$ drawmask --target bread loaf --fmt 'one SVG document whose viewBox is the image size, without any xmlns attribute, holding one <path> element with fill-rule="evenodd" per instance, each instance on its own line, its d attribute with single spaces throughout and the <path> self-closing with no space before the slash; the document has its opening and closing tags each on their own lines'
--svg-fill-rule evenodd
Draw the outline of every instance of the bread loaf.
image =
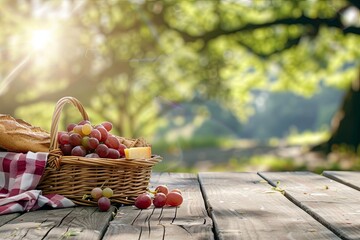
<svg viewBox="0 0 360 240">
<path fill-rule="evenodd" d="M 36 152 L 48 152 L 50 144 L 50 134 L 44 130 L 39 127 L 35 127 L 28 123 L 20 119 L 16 119 L 9 115 L 0 114 L 0 148 L 8 151 L 15 152 L 23 152 L 25 153 L 29 151 Z"/>
</svg>

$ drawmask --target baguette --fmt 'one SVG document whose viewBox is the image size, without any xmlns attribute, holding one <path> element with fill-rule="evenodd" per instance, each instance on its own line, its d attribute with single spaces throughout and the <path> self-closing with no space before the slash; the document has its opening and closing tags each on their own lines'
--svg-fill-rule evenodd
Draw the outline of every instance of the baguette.
<svg viewBox="0 0 360 240">
<path fill-rule="evenodd" d="M 36 152 L 48 152 L 50 145 L 50 134 L 46 131 L 38 127 L 33 126 L 30 124 L 20 119 L 16 119 L 9 115 L 0 114 L 0 149 L 2 149 L 13 152 L 21 152 L 25 153 L 29 151 Z"/>
</svg>

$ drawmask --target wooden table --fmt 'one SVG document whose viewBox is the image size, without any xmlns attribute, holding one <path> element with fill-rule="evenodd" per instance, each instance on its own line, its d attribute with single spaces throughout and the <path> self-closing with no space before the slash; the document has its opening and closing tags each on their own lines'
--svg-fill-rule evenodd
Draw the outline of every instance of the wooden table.
<svg viewBox="0 0 360 240">
<path fill-rule="evenodd" d="M 183 191 L 184 203 L 178 208 L 171 207 L 141 210 L 128 206 L 117 208 L 113 207 L 107 212 L 100 212 L 94 207 L 80 207 L 49 210 L 41 210 L 22 214 L 18 213 L 0 216 L 0 239 L 123 239 L 127 240 L 138 239 L 169 239 L 173 240 L 204 239 L 339 239 L 360 239 L 360 172 L 326 171 L 321 175 L 309 172 L 262 172 L 256 173 L 232 172 L 219 172 L 215 173 L 205 172 L 196 174 L 174 173 L 152 173 L 151 185 L 166 184 L 171 188 L 178 188 Z"/>
</svg>

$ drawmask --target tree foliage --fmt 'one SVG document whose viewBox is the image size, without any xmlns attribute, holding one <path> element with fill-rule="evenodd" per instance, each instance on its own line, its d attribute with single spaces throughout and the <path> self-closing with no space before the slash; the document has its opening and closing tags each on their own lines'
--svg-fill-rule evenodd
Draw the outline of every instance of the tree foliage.
<svg viewBox="0 0 360 240">
<path fill-rule="evenodd" d="M 1 46 L 0 89 L 1 112 L 17 115 L 32 122 L 39 118 L 47 119 L 43 126 L 49 126 L 50 107 L 62 96 L 69 95 L 76 97 L 86 106 L 94 120 L 106 119 L 113 122 L 118 133 L 122 135 L 133 136 L 150 134 L 161 122 L 167 108 L 161 108 L 164 102 L 176 103 L 193 99 L 195 94 L 199 94 L 204 98 L 212 98 L 222 102 L 224 107 L 232 110 L 239 119 L 245 119 L 252 113 L 249 103 L 253 98 L 251 89 L 264 89 L 276 91 L 289 90 L 301 95 L 309 96 L 317 91 L 319 84 L 346 88 L 356 76 L 360 57 L 360 50 L 358 46 L 360 29 L 359 4 L 357 0 L 291 1 L 246 1 L 227 0 L 199 1 L 137 1 L 133 0 L 91 1 L 43 1 L 25 2 L 8 0 L 1 3 L 0 14 L 0 42 Z M 51 31 L 51 38 L 36 50 L 31 42 L 35 30 L 44 29 Z M 350 19 L 351 14 L 355 15 L 355 20 Z"/>
</svg>

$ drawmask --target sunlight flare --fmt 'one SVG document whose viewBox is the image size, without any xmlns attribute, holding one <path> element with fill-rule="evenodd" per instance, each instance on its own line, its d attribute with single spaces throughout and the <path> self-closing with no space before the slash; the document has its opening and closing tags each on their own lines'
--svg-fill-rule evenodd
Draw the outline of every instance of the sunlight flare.
<svg viewBox="0 0 360 240">
<path fill-rule="evenodd" d="M 52 38 L 52 31 L 47 29 L 38 29 L 40 30 L 35 30 L 32 32 L 31 39 L 31 46 L 33 49 L 33 50 L 37 51 L 45 49 L 49 44 Z"/>
</svg>

